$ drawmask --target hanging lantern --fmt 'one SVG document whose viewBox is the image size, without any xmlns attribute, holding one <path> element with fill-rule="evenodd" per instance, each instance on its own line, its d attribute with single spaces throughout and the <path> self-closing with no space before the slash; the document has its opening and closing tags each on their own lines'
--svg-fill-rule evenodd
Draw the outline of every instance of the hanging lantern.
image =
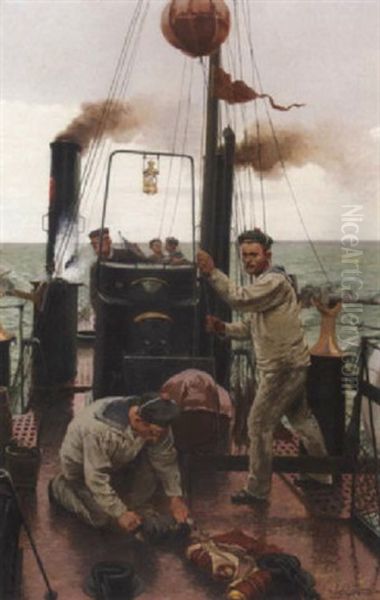
<svg viewBox="0 0 380 600">
<path fill-rule="evenodd" d="M 159 170 L 156 165 L 155 161 L 144 156 L 143 173 L 143 192 L 147 194 L 156 194 L 158 191 L 157 181 Z"/>
<path fill-rule="evenodd" d="M 224 0 L 171 0 L 163 11 L 161 21 L 161 28 L 164 36 L 169 43 L 186 54 L 195 57 L 208 55 L 218 48 L 227 38 L 230 27 L 230 12 Z"/>
</svg>

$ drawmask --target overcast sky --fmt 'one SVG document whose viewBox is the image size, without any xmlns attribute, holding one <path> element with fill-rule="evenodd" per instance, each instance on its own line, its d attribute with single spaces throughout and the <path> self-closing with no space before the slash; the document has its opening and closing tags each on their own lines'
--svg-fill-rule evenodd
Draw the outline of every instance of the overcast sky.
<svg viewBox="0 0 380 600">
<path fill-rule="evenodd" d="M 306 107 L 291 113 L 278 113 L 274 117 L 281 128 L 288 122 L 316 131 L 328 131 L 331 138 L 340 140 L 342 151 L 329 163 L 328 159 L 313 162 L 289 170 L 290 179 L 311 237 L 315 239 L 340 239 L 344 204 L 363 204 L 363 218 L 360 228 L 361 239 L 376 239 L 380 226 L 379 190 L 380 118 L 380 5 L 379 1 L 248 0 L 251 18 L 250 29 L 263 86 L 279 103 L 306 102 Z M 101 100 L 106 97 L 129 23 L 136 5 L 135 0 L 44 0 L 1 0 L 1 74 L 1 146 L 2 160 L 0 241 L 45 241 L 46 235 L 41 228 L 41 216 L 47 212 L 47 200 L 50 156 L 49 143 L 78 114 L 81 103 Z M 184 58 L 164 40 L 159 27 L 160 12 L 167 1 L 152 0 L 128 87 L 130 96 L 149 95 L 153 113 L 159 115 L 172 105 Z M 281 178 L 268 183 L 268 229 L 279 239 L 305 239 L 290 201 L 284 201 Z M 157 134 L 154 146 L 165 141 L 165 136 Z M 194 103 L 203 94 L 199 89 L 193 96 Z M 202 75 L 198 61 L 195 66 Z"/>
</svg>

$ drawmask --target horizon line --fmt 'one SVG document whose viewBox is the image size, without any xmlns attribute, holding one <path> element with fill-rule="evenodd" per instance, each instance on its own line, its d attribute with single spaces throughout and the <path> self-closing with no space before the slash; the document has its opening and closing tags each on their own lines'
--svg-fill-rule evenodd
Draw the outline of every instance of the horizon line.
<svg viewBox="0 0 380 600">
<path fill-rule="evenodd" d="M 307 240 L 297 239 L 295 240 L 291 239 L 286 238 L 274 240 L 273 244 L 280 243 L 319 243 L 342 242 L 340 238 L 319 239 Z M 45 241 L 33 241 L 30 240 L 26 241 L 0 241 L 0 245 L 11 244 L 20 244 L 41 245 L 45 245 L 48 243 Z M 380 243 L 380 239 L 364 238 L 358 241 L 363 242 Z M 180 240 L 180 244 L 193 244 L 192 240 Z M 139 243 L 148 244 L 150 240 L 137 240 L 133 243 Z M 90 243 L 86 241 L 84 242 L 80 242 L 79 245 L 86 245 Z M 119 242 L 114 242 L 116 246 L 121 245 Z M 199 244 L 201 240 L 196 240 L 195 243 Z M 235 243 L 232 239 L 229 243 L 233 244 Z"/>
</svg>

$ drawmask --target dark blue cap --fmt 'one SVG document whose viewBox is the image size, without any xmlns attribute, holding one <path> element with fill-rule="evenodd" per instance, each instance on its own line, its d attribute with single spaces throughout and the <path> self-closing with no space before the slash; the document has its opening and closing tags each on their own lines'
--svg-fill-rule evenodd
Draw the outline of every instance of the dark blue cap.
<svg viewBox="0 0 380 600">
<path fill-rule="evenodd" d="M 165 241 L 168 243 L 175 245 L 177 245 L 179 244 L 179 240 L 177 238 L 170 236 L 168 237 L 167 237 Z"/>
<path fill-rule="evenodd" d="M 144 401 L 138 406 L 138 414 L 145 422 L 157 425 L 161 427 L 166 427 L 172 423 L 180 414 L 180 409 L 174 400 L 164 399 L 158 396 L 154 396 Z"/>
<path fill-rule="evenodd" d="M 102 229 L 100 228 L 90 231 L 88 235 L 90 239 L 94 238 L 95 237 L 100 237 L 103 232 L 103 235 L 109 235 L 109 229 L 110 228 L 106 227 Z"/>
<path fill-rule="evenodd" d="M 241 233 L 238 237 L 238 241 L 239 245 L 245 242 L 258 243 L 262 245 L 266 250 L 269 250 L 273 243 L 273 239 L 259 228 L 255 228 L 252 230 L 247 230 Z"/>
</svg>

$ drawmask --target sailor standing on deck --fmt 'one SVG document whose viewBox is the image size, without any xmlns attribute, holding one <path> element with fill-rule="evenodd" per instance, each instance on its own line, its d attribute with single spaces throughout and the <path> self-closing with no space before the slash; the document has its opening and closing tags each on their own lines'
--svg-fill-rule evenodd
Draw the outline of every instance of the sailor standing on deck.
<svg viewBox="0 0 380 600">
<path fill-rule="evenodd" d="M 102 527 L 115 523 L 126 532 L 133 532 L 141 523 L 141 516 L 135 511 L 151 498 L 160 481 L 169 502 L 169 509 L 176 522 L 183 523 L 188 517 L 188 509 L 182 497 L 181 479 L 170 424 L 179 415 L 179 408 L 173 400 L 151 397 L 146 398 L 133 396 L 104 398 L 93 403 L 82 410 L 70 423 L 60 450 L 61 473 L 49 482 L 49 498 L 77 516 L 86 523 L 95 527 Z M 120 495 L 115 488 L 116 475 L 118 471 L 122 478 L 123 486 L 127 493 Z"/>
<path fill-rule="evenodd" d="M 219 295 L 235 310 L 243 313 L 243 321 L 226 323 L 215 317 L 208 315 L 206 326 L 208 331 L 239 339 L 251 339 L 256 357 L 258 388 L 248 419 L 248 433 L 250 442 L 248 480 L 245 488 L 232 495 L 231 500 L 236 503 L 249 504 L 266 500 L 269 496 L 271 485 L 273 432 L 283 416 L 287 417 L 290 424 L 299 435 L 308 453 L 314 456 L 326 456 L 326 449 L 320 429 L 307 404 L 306 393 L 306 380 L 307 368 L 310 362 L 308 349 L 299 315 L 296 295 L 289 278 L 282 267 L 271 266 L 271 247 L 273 240 L 259 229 L 255 228 L 241 234 L 238 238 L 242 261 L 246 272 L 256 278 L 247 286 L 239 287 L 223 273 L 217 269 L 211 256 L 203 250 L 199 251 L 197 258 L 199 269 Z M 310 474 L 308 481 L 320 485 L 331 483 L 331 475 Z"/>
</svg>

